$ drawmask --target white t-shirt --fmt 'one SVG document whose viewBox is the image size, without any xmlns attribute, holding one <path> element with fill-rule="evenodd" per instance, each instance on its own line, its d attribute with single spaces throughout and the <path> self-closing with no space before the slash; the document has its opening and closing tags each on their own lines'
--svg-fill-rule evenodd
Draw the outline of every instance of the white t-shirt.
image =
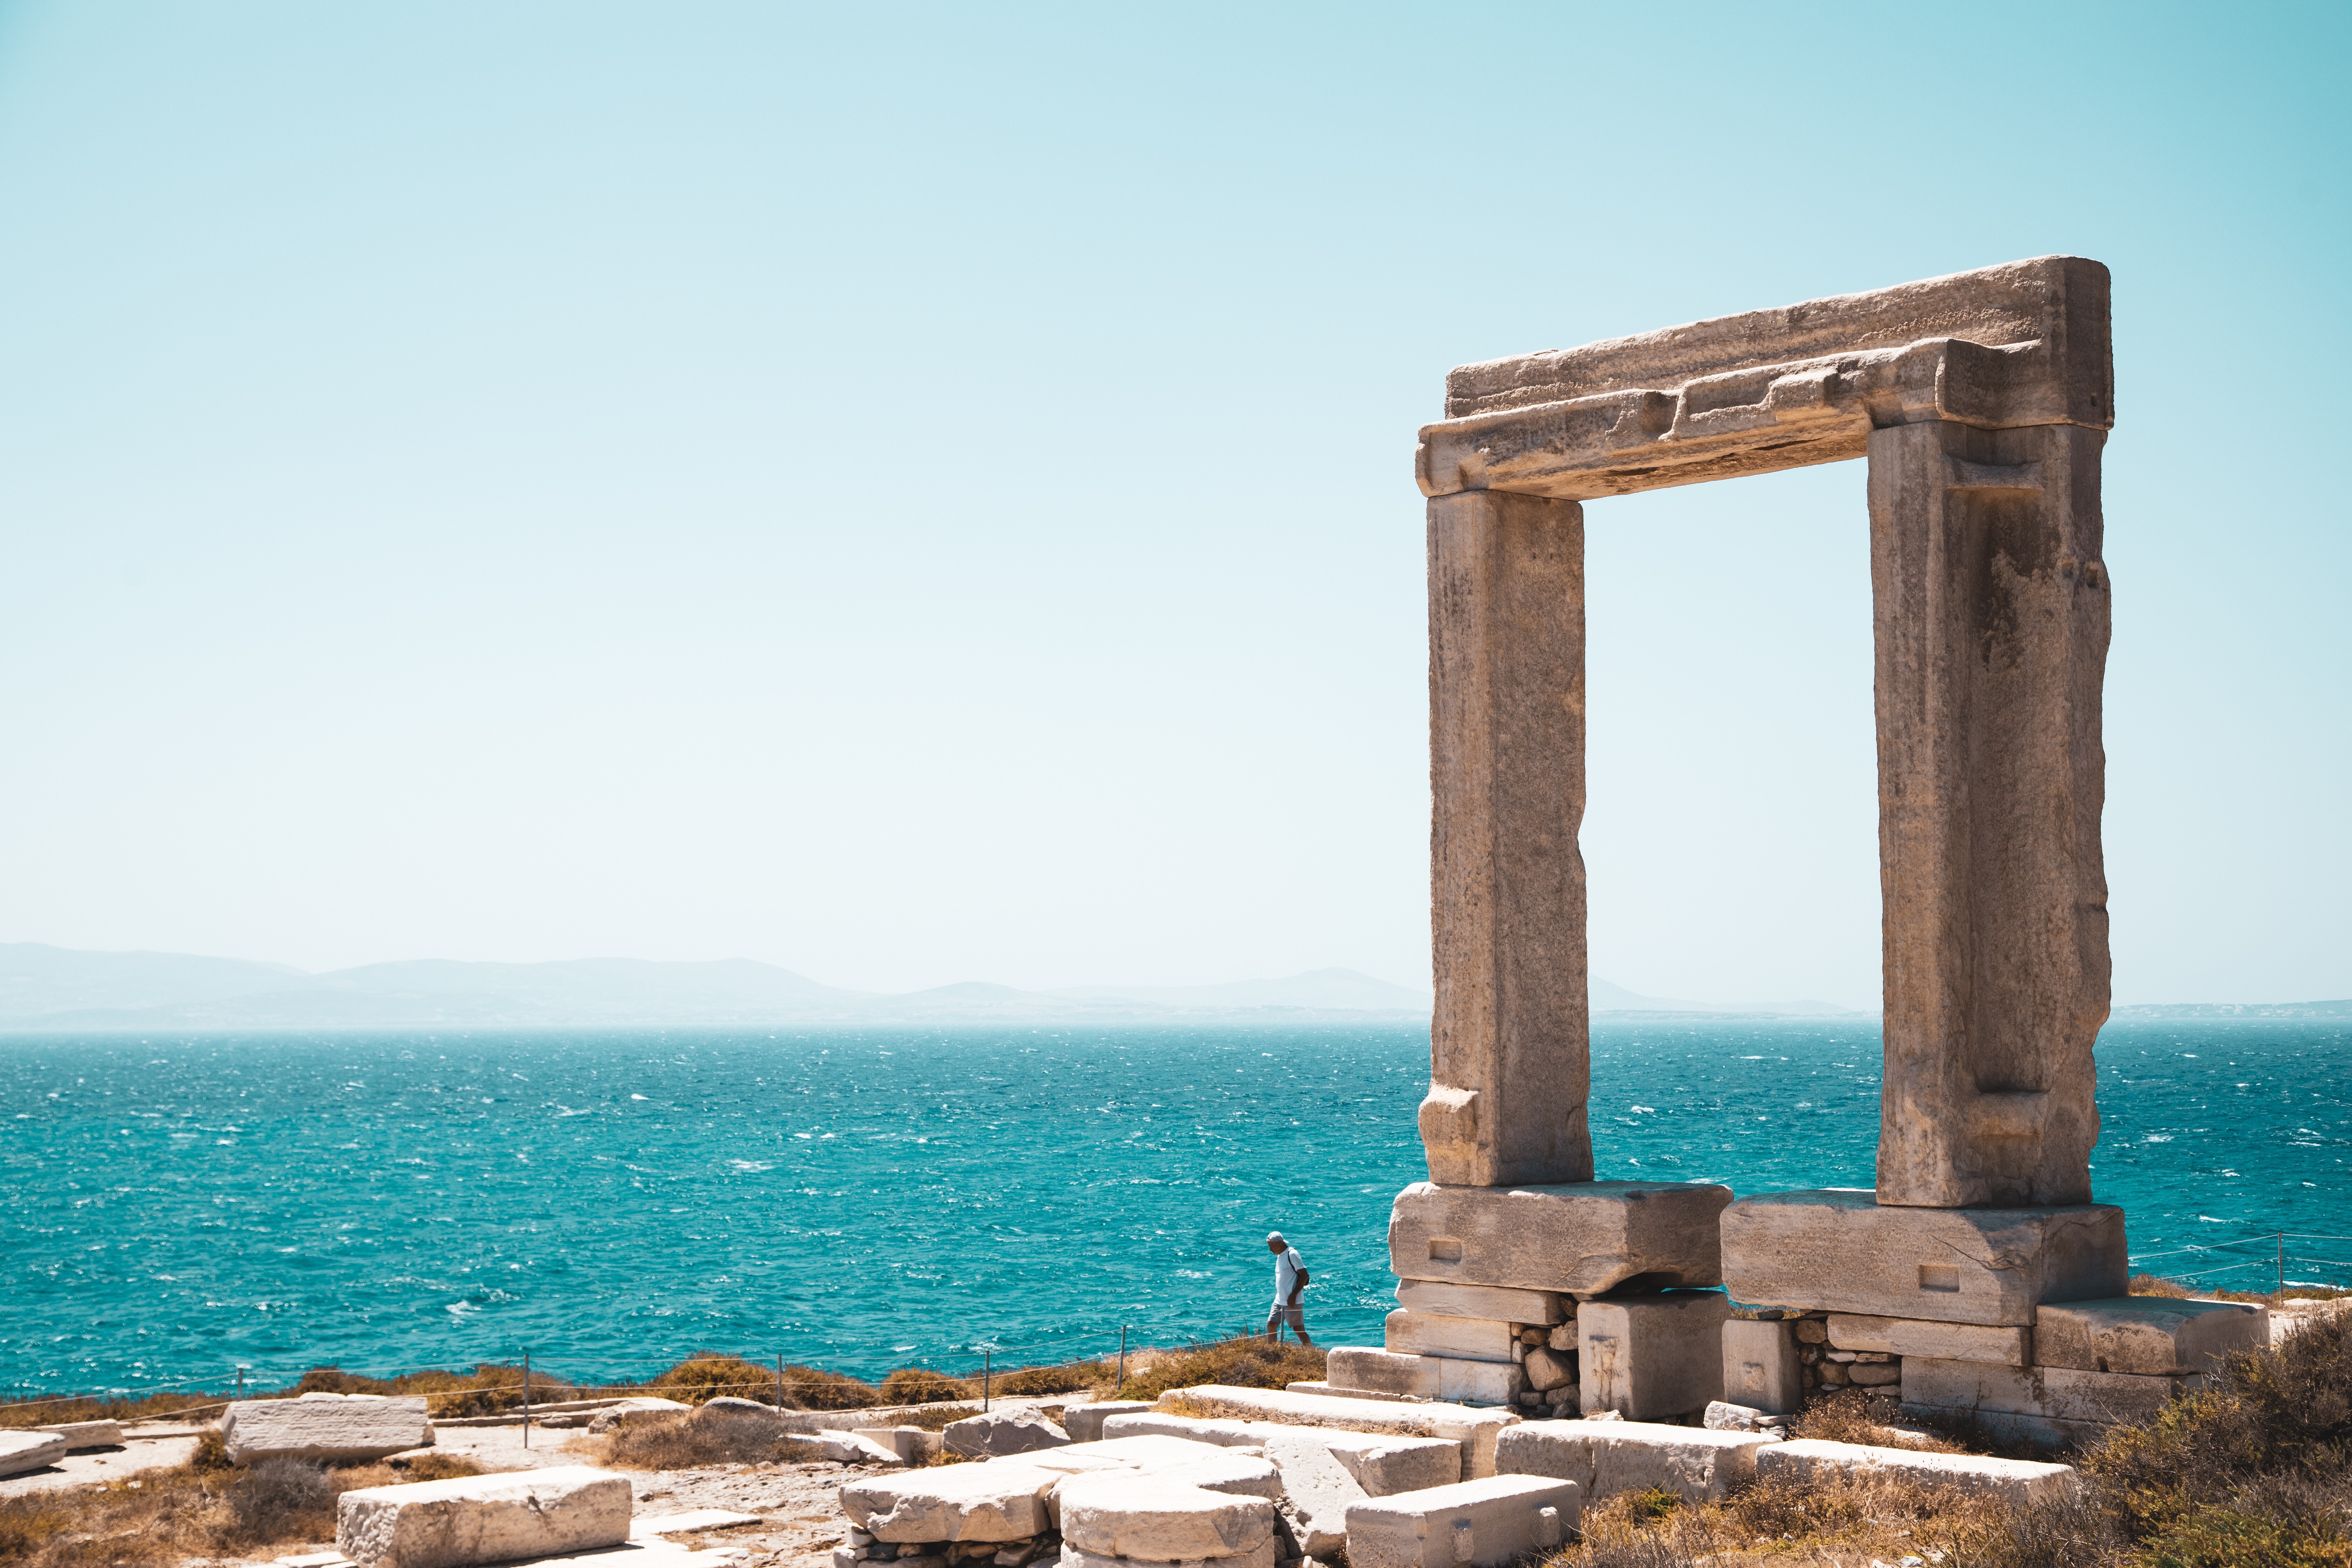
<svg viewBox="0 0 2352 1568">
<path fill-rule="evenodd" d="M 1300 1272 L 1304 1269 L 1303 1258 L 1296 1247 L 1290 1247 L 1276 1258 L 1276 1268 L 1275 1306 L 1287 1306 Z"/>
</svg>

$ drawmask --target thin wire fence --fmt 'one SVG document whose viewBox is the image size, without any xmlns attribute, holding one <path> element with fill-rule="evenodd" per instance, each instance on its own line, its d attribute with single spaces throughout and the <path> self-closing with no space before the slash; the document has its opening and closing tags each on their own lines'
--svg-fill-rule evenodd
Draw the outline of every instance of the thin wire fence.
<svg viewBox="0 0 2352 1568">
<path fill-rule="evenodd" d="M 2179 1248 L 2134 1255 L 2128 1259 L 2134 1271 L 2186 1286 L 2202 1283 L 2249 1292 L 2282 1292 L 2291 1288 L 2344 1288 L 2352 1284 L 2352 1262 L 2288 1247 L 2290 1243 L 2330 1242 L 2348 1245 L 2326 1249 L 2352 1251 L 2352 1235 L 2262 1230 Z M 2305 1278 L 2315 1270 L 2328 1272 L 2326 1279 Z M 2147 1266 L 2166 1260 L 2173 1260 L 2161 1269 Z"/>
</svg>

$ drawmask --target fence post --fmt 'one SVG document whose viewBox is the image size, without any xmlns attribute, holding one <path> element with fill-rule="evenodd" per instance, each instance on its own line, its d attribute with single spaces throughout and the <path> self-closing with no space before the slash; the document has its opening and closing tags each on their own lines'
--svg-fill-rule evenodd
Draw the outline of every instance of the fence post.
<svg viewBox="0 0 2352 1568">
<path fill-rule="evenodd" d="M 777 1394 L 776 1407 L 781 1412 L 785 1406 L 783 1371 L 783 1359 L 780 1353 L 776 1356 L 777 1374 L 776 1391 Z"/>
<path fill-rule="evenodd" d="M 2284 1288 L 2284 1231 L 2277 1234 L 2277 1290 L 2283 1297 Z"/>
<path fill-rule="evenodd" d="M 236 1395 L 238 1400 L 243 1400 L 245 1390 L 245 1374 L 247 1369 L 247 1363 L 237 1363 L 236 1367 Z"/>
<path fill-rule="evenodd" d="M 525 1351 L 522 1382 L 522 1446 L 526 1450 L 530 1447 L 530 1353 Z"/>
<path fill-rule="evenodd" d="M 1115 1399 L 1123 1389 L 1124 1373 L 1124 1365 L 1127 1345 L 1128 1326 L 1122 1324 L 1120 1334 L 1120 1343 L 1117 1378 L 1114 1394 Z"/>
<path fill-rule="evenodd" d="M 986 1413 L 990 1407 L 990 1399 L 992 1384 L 992 1351 L 984 1349 L 983 1392 L 983 1412 Z"/>
</svg>

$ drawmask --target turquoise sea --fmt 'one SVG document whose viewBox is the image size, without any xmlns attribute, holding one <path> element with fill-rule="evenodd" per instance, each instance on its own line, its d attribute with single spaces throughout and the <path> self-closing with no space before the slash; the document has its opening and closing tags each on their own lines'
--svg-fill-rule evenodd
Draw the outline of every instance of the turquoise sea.
<svg viewBox="0 0 2352 1568">
<path fill-rule="evenodd" d="M 1383 1227 L 1394 1190 L 1421 1175 L 1413 1111 L 1426 1081 L 1426 1028 L 1404 1026 L 466 1032 L 0 1037 L 0 1394 L 226 1385 L 239 1363 L 265 1387 L 325 1362 L 374 1373 L 520 1357 L 577 1381 L 643 1375 L 700 1350 L 733 1351 L 875 1375 L 915 1363 L 955 1370 L 1069 1357 L 1212 1335 L 1261 1323 L 1271 1285 L 1264 1232 L 1283 1228 L 1309 1262 L 1308 1326 L 1321 1342 L 1374 1342 L 1389 1300 Z M 2271 1232 L 2285 1231 L 2288 1278 L 2352 1283 L 2352 1027 L 2338 1020 L 2112 1025 L 2099 1047 L 2104 1134 L 2094 1161 L 2099 1196 L 2128 1209 L 2133 1250 L 2151 1270 L 2254 1287 L 2275 1277 Z M 1601 1175 L 1725 1182 L 1739 1192 L 1870 1184 L 1879 1096 L 1875 1023 L 1676 1019 L 1596 1024 L 1592 1123 Z"/>
</svg>

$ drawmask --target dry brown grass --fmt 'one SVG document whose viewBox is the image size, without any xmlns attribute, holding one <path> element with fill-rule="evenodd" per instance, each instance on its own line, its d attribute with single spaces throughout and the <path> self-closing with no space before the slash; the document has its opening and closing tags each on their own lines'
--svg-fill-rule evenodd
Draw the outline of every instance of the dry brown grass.
<svg viewBox="0 0 2352 1568">
<path fill-rule="evenodd" d="M 964 1382 L 929 1369 L 908 1366 L 890 1373 L 880 1385 L 881 1403 L 916 1405 L 960 1401 L 978 1398 L 979 1390 Z"/>
<path fill-rule="evenodd" d="M 1118 1396 L 1122 1399 L 1156 1399 L 1172 1388 L 1189 1388 L 1198 1384 L 1219 1383 L 1232 1388 L 1280 1388 L 1291 1384 L 1319 1382 L 1323 1375 L 1323 1352 L 1307 1346 L 1251 1333 L 1205 1345 L 1187 1345 L 1181 1350 L 1135 1351 L 1127 1357 L 1127 1384 Z M 1097 1394 L 1110 1398 L 1110 1379 L 1096 1384 Z"/>
<path fill-rule="evenodd" d="M 285 1458 L 241 1469 L 196 1465 L 155 1470 L 96 1487 L 37 1492 L 0 1500 L 0 1562 L 16 1568 L 163 1568 L 194 1558 L 254 1555 L 263 1551 L 333 1541 L 335 1500 L 346 1490 L 480 1472 L 469 1460 L 430 1455 L 404 1471 L 376 1464 L 335 1468 Z"/>
<path fill-rule="evenodd" d="M 746 1412 L 715 1415 L 707 1409 L 688 1413 L 657 1413 L 635 1417 L 603 1438 L 602 1462 L 615 1468 L 640 1470 L 675 1470 L 733 1463 L 802 1462 L 821 1458 L 821 1450 L 810 1440 L 787 1429 L 782 1419 Z"/>
</svg>

